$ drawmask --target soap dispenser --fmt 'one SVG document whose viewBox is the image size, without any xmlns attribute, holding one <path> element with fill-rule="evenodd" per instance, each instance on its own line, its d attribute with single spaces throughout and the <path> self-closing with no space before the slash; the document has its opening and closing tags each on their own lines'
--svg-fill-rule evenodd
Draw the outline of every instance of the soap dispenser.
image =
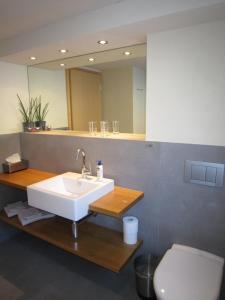
<svg viewBox="0 0 225 300">
<path fill-rule="evenodd" d="M 98 179 L 102 179 L 103 177 L 103 165 L 101 160 L 98 160 L 97 162 L 96 169 L 97 173 L 97 177 Z"/>
</svg>

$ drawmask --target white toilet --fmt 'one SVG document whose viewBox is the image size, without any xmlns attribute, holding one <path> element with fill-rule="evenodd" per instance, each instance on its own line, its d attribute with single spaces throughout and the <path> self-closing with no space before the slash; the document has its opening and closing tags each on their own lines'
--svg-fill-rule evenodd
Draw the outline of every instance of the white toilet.
<svg viewBox="0 0 225 300">
<path fill-rule="evenodd" d="M 168 250 L 162 259 L 157 268 L 154 275 L 154 287 L 157 299 L 158 300 L 219 300 L 223 271 L 224 259 L 210 253 L 193 248 L 176 244 L 174 244 L 171 249 Z"/>
</svg>

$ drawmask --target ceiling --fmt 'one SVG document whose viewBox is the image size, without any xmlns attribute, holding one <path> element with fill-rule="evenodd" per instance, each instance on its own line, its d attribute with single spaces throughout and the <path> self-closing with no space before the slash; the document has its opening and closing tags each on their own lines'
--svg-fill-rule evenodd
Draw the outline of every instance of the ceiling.
<svg viewBox="0 0 225 300">
<path fill-rule="evenodd" d="M 101 72 L 107 69 L 113 69 L 127 67 L 136 67 L 138 68 L 146 71 L 146 57 L 137 57 L 139 58 L 134 58 L 119 60 L 112 62 L 107 63 L 99 64 L 94 65 L 94 69 L 100 72 Z M 90 65 L 87 65 L 87 69 L 89 66 Z"/>
<path fill-rule="evenodd" d="M 113 49 L 126 46 L 145 43 L 147 35 L 164 30 L 175 29 L 217 20 L 225 19 L 225 0 L 124 0 L 120 1 L 116 0 L 0 0 L 0 60 L 18 64 L 30 65 L 69 57 L 76 56 Z M 107 45 L 102 47 L 96 43 L 101 39 L 105 39 L 109 41 Z M 69 52 L 63 55 L 58 50 L 67 48 Z M 37 60 L 32 62 L 29 58 L 31 56 L 36 56 Z"/>
<path fill-rule="evenodd" d="M 140 44 L 138 45 L 134 45 L 126 47 L 109 50 L 78 56 L 67 58 L 63 58 L 59 60 L 47 62 L 39 64 L 33 65 L 31 67 L 39 68 L 43 69 L 52 70 L 62 70 L 62 67 L 59 65 L 62 63 L 64 64 L 63 68 L 67 69 L 74 68 L 86 67 L 93 68 L 100 70 L 105 69 L 108 67 L 112 68 L 113 67 L 120 67 L 124 66 L 137 65 L 142 68 L 145 68 L 146 53 L 147 49 L 146 48 L 146 44 Z M 131 52 L 129 56 L 124 55 L 125 51 Z M 90 57 L 94 58 L 94 62 L 89 62 Z"/>
<path fill-rule="evenodd" d="M 57 22 L 69 17 L 74 16 L 80 15 L 89 11 L 92 11 L 116 3 L 123 2 L 116 0 L 46 0 L 0 0 L 0 40 L 8 39 L 21 34 L 27 33 L 50 24 Z"/>
</svg>

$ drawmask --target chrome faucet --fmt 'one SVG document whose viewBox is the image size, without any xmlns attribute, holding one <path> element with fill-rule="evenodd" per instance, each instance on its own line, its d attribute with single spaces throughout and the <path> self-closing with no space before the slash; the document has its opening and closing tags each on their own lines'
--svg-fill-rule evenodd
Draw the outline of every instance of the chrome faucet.
<svg viewBox="0 0 225 300">
<path fill-rule="evenodd" d="M 82 148 L 78 148 L 76 154 L 76 160 L 78 160 L 80 152 L 82 156 L 82 168 L 81 170 L 82 178 L 86 178 L 87 180 L 88 175 L 91 175 L 91 170 L 90 166 L 88 169 L 86 166 L 86 154 L 84 149 Z"/>
</svg>

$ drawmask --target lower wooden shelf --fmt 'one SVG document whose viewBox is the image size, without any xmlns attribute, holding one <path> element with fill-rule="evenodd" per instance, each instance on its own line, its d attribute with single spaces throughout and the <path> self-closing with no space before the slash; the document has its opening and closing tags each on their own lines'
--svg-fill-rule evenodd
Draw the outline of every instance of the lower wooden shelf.
<svg viewBox="0 0 225 300">
<path fill-rule="evenodd" d="M 6 215 L 3 211 L 0 214 L 0 220 L 32 235 L 41 239 L 66 251 L 90 261 L 96 264 L 112 271 L 118 273 L 136 251 L 141 245 L 143 241 L 139 240 L 136 245 L 127 245 L 123 243 L 122 233 L 88 222 L 84 222 L 79 225 L 78 234 L 79 234 L 78 239 L 75 240 L 72 235 L 72 231 L 71 226 L 72 222 L 66 219 L 59 217 L 57 217 L 32 223 L 31 225 L 22 226 L 17 217 L 9 218 Z"/>
</svg>

